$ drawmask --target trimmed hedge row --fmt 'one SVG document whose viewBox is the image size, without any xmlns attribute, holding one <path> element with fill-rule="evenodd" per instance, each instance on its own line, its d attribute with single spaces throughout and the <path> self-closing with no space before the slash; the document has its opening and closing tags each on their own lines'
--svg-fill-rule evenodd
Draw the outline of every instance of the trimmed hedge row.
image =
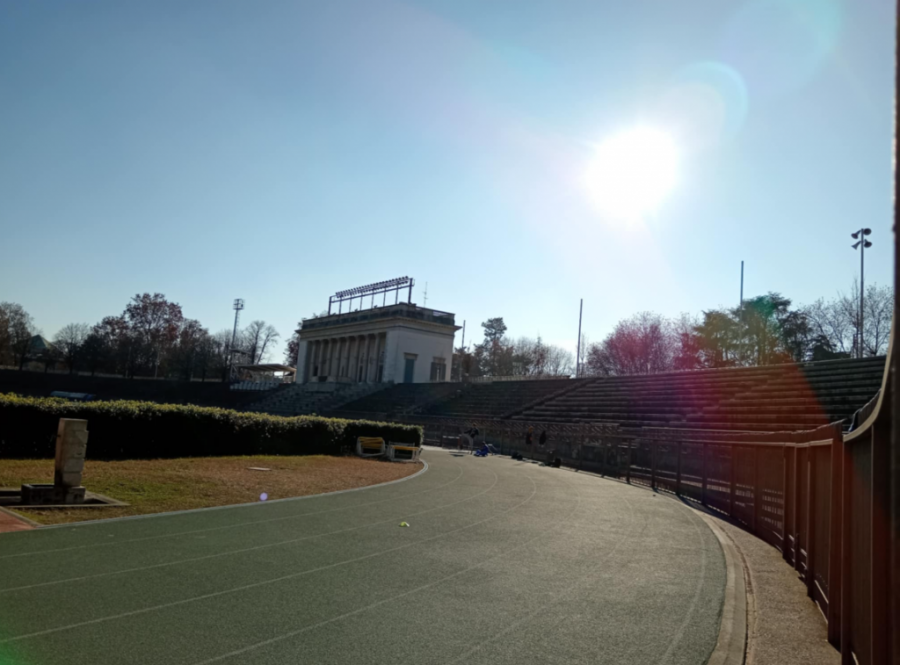
<svg viewBox="0 0 900 665">
<path fill-rule="evenodd" d="M 129 401 L 115 401 L 82 403 L 53 398 L 33 398 L 0 393 L 0 458 L 45 458 L 54 456 L 58 421 L 61 417 L 87 419 L 89 433 L 87 456 L 91 459 L 132 459 L 271 454 L 277 455 L 340 454 L 353 450 L 357 436 L 379 436 L 390 442 L 422 445 L 422 427 L 370 421 L 336 419 L 313 416 L 284 417 L 216 408 Z"/>
</svg>

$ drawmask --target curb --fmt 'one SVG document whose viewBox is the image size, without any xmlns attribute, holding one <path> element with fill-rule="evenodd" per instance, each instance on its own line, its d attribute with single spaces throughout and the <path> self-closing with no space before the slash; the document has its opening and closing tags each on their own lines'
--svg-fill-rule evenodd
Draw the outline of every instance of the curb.
<svg viewBox="0 0 900 665">
<path fill-rule="evenodd" d="M 726 561 L 726 584 L 718 640 L 706 665 L 744 665 L 747 646 L 748 588 L 745 576 L 748 572 L 734 542 L 715 522 L 713 517 L 701 511 L 694 510 L 712 531 L 719 541 Z"/>
</svg>

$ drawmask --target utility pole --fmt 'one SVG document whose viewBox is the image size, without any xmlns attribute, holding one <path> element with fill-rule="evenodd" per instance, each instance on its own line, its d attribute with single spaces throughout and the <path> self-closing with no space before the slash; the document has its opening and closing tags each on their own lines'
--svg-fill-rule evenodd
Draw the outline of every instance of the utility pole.
<svg viewBox="0 0 900 665">
<path fill-rule="evenodd" d="M 424 304 L 423 306 L 427 307 L 428 293 L 428 282 L 426 282 L 426 285 L 423 294 Z"/>
<path fill-rule="evenodd" d="M 873 244 L 865 238 L 871 234 L 871 228 L 862 228 L 851 235 L 851 237 L 859 240 L 851 246 L 860 250 L 860 290 L 859 313 L 858 350 L 858 357 L 863 359 L 864 355 L 864 254 L 864 250 Z"/>
<path fill-rule="evenodd" d="M 741 321 L 743 321 L 743 298 L 744 276 L 744 262 L 742 259 L 741 264 L 740 291 L 740 309 L 739 307 Z"/>
<path fill-rule="evenodd" d="M 579 378 L 580 373 L 581 353 L 581 335 L 582 319 L 583 303 L 583 299 L 580 299 L 579 314 L 578 337 L 576 357 L 576 374 L 575 378 Z"/>
</svg>

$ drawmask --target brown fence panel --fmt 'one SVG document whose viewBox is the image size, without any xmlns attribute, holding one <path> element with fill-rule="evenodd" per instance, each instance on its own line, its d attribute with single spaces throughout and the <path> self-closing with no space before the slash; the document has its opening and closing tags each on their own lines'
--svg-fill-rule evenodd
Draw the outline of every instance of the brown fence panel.
<svg viewBox="0 0 900 665">
<path fill-rule="evenodd" d="M 809 447 L 810 489 L 810 529 L 809 560 L 811 571 L 808 587 L 812 598 L 819 604 L 826 617 L 828 616 L 830 567 L 831 513 L 831 479 L 832 475 L 831 464 L 832 442 L 825 442 L 825 445 L 813 445 Z"/>
<path fill-rule="evenodd" d="M 756 445 L 755 450 L 757 469 L 756 495 L 758 502 L 756 509 L 756 521 L 757 535 L 776 547 L 779 551 L 783 551 L 784 509 L 784 445 Z"/>
<path fill-rule="evenodd" d="M 732 473 L 734 478 L 732 491 L 733 497 L 732 517 L 753 533 L 756 533 L 755 520 L 756 454 L 754 446 L 743 445 L 733 445 L 732 449 L 733 459 Z"/>
</svg>

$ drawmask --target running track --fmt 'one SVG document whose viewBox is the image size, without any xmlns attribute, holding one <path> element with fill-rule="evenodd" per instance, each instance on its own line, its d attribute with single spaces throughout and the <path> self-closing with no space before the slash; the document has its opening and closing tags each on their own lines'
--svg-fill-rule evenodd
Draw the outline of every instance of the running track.
<svg viewBox="0 0 900 665">
<path fill-rule="evenodd" d="M 496 457 L 481 459 L 431 449 L 423 455 L 429 470 L 407 480 L 364 490 L 271 503 L 0 534 L 0 663 L 29 665 L 138 663 L 313 664 L 531 663 L 704 664 L 716 643 L 725 582 L 725 563 L 717 539 L 701 519 L 684 505 L 644 489 L 581 474 Z"/>
</svg>

